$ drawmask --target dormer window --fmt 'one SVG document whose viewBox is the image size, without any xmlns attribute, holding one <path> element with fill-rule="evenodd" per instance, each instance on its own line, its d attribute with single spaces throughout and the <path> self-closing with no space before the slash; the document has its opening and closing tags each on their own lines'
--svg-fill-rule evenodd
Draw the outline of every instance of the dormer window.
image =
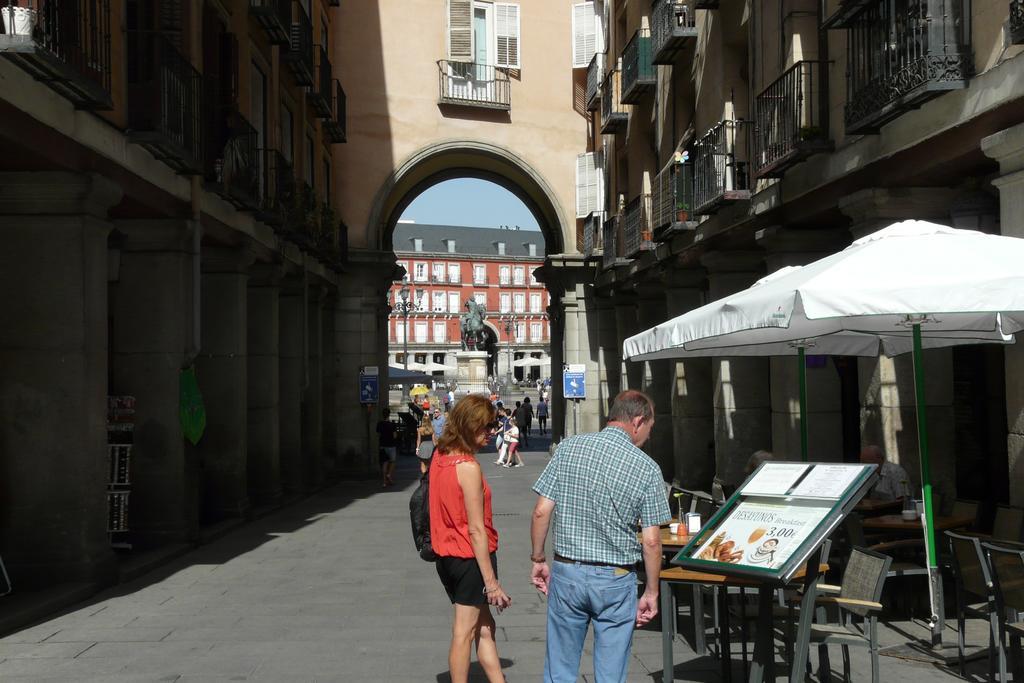
<svg viewBox="0 0 1024 683">
<path fill-rule="evenodd" d="M 413 238 L 414 252 L 423 252 L 423 240 L 420 238 Z"/>
<path fill-rule="evenodd" d="M 506 255 L 506 246 L 505 242 L 497 242 L 497 255 Z"/>
<path fill-rule="evenodd" d="M 452 254 L 456 253 L 456 241 L 453 239 L 449 239 L 447 242 L 447 249 L 448 253 L 452 253 Z"/>
<path fill-rule="evenodd" d="M 534 243 L 527 243 L 528 252 L 529 256 L 534 257 L 537 255 L 537 245 Z"/>
</svg>

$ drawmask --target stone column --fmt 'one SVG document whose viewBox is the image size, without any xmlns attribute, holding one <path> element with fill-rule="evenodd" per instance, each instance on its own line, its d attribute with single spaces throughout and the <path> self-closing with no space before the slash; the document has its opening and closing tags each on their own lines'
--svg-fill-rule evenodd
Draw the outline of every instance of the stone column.
<svg viewBox="0 0 1024 683">
<path fill-rule="evenodd" d="M 714 393 L 714 407 L 716 475 L 724 484 L 737 485 L 743 482 L 746 462 L 754 451 L 761 449 L 771 449 L 770 372 L 768 359 L 757 357 L 717 357 L 712 360 L 712 370 Z M 763 254 L 755 251 L 707 252 L 701 258 L 702 265 L 707 269 L 709 286 L 708 301 L 713 301 L 746 288 L 761 277 Z"/>
<path fill-rule="evenodd" d="M 321 310 L 324 291 L 322 285 L 309 288 L 307 311 L 308 347 L 307 383 L 303 394 L 302 411 L 302 441 L 303 457 L 306 467 L 306 479 L 308 486 L 314 489 L 320 487 L 323 482 L 323 385 L 321 360 L 323 343 Z"/>
<path fill-rule="evenodd" d="M 248 454 L 248 366 L 247 357 L 248 339 L 247 312 L 248 269 L 252 261 L 251 251 L 241 248 L 204 247 L 202 251 L 202 282 L 201 311 L 202 348 L 196 363 L 196 372 L 206 411 L 207 423 L 204 435 L 196 447 L 203 479 L 201 507 L 203 522 L 211 523 L 227 518 L 246 516 L 249 510 L 247 458 Z"/>
<path fill-rule="evenodd" d="M 1024 239 L 1024 125 L 1018 125 L 985 138 L 981 142 L 982 151 L 988 156 L 999 161 L 1001 175 L 992 182 L 1000 191 L 1000 218 L 1001 234 Z M 1008 459 L 1010 503 L 1017 506 L 1024 505 L 1024 379 L 1024 346 L 1019 344 L 1004 347 L 1005 367 Z"/>
<path fill-rule="evenodd" d="M 624 291 L 615 293 L 614 298 L 616 325 L 616 335 L 618 339 L 619 356 L 621 359 L 621 346 L 625 339 L 635 334 L 641 330 L 638 316 L 638 298 L 634 291 Z M 643 390 L 643 384 L 644 364 L 632 361 L 622 361 L 621 390 L 630 389 Z"/>
<path fill-rule="evenodd" d="M 683 488 L 710 491 L 715 471 L 715 418 L 711 358 L 692 358 L 669 362 L 668 376 L 671 384 L 674 465 L 674 478 Z M 672 319 L 704 304 L 707 276 L 703 268 L 671 270 L 663 277 L 667 319 Z"/>
<path fill-rule="evenodd" d="M 808 411 L 808 456 L 811 461 L 844 461 L 841 381 L 835 364 L 829 356 L 805 359 Z M 778 459 L 801 460 L 801 442 L 799 368 L 797 356 L 770 357 L 772 429 L 772 449 Z M 805 265 L 844 248 L 850 242 L 847 230 L 793 230 L 775 226 L 757 232 L 757 243 L 767 250 L 764 257 L 768 274 L 785 267 Z M 814 353 L 813 348 L 805 352 L 811 357 Z"/>
<path fill-rule="evenodd" d="M 279 408 L 280 412 L 280 455 L 282 487 L 286 496 L 299 494 L 307 490 L 306 469 L 303 452 L 302 431 L 302 396 L 307 381 L 306 354 L 306 282 L 304 272 L 293 272 L 282 281 L 279 300 L 280 360 Z"/>
<path fill-rule="evenodd" d="M 876 444 L 882 447 L 888 460 L 901 464 L 907 471 L 914 487 L 920 486 L 920 467 L 912 357 L 909 353 L 899 357 L 859 358 L 858 363 L 859 386 L 861 393 L 861 445 Z M 932 483 L 935 492 L 941 496 L 942 506 L 947 511 L 956 495 L 954 439 L 952 349 L 927 349 L 923 355 L 926 385 Z M 849 230 L 856 239 L 899 221 L 914 218 L 947 224 L 952 192 L 946 188 L 868 188 L 840 200 L 839 209 L 853 220 Z"/>
<path fill-rule="evenodd" d="M 113 341 L 111 393 L 136 396 L 134 444 L 130 465 L 129 525 L 134 541 L 146 547 L 168 542 L 181 542 L 193 539 L 198 531 L 199 497 L 199 471 L 194 457 L 188 457 L 180 424 L 180 370 L 192 358 L 186 352 L 194 351 L 194 292 L 195 240 L 199 225 L 189 220 L 121 220 L 115 225 L 122 238 L 116 293 L 112 303 Z"/>
<path fill-rule="evenodd" d="M 548 308 L 550 331 L 551 378 L 552 382 L 549 394 L 549 409 L 552 444 L 556 444 L 566 436 L 566 407 L 563 395 L 563 366 L 565 362 L 564 344 L 565 340 L 565 317 L 562 304 L 563 294 L 560 289 L 552 289 L 551 283 L 547 283 L 551 294 L 550 304 Z"/>
<path fill-rule="evenodd" d="M 106 530 L 107 506 L 105 491 L 108 480 L 106 440 L 108 231 L 107 210 L 120 201 L 121 189 L 99 176 L 56 172 L 0 173 L 0 240 L 0 286 L 5 293 L 0 308 L 0 405 L 4 417 L 0 424 L 0 466 L 3 494 L 0 498 L 0 548 L 12 580 L 19 588 L 73 581 L 110 579 L 114 566 Z"/>
<path fill-rule="evenodd" d="M 599 431 L 601 424 L 600 417 L 598 349 L 590 341 L 597 336 L 599 322 L 596 313 L 596 296 L 592 286 L 583 282 L 583 278 L 576 277 L 572 282 L 566 282 L 562 302 L 562 310 L 564 318 L 564 363 L 569 365 L 580 364 L 585 365 L 586 398 L 574 405 L 574 401 L 565 401 L 565 414 L 566 435 Z"/>
<path fill-rule="evenodd" d="M 643 375 L 643 391 L 651 397 L 655 406 L 655 425 L 645 449 L 661 468 L 664 481 L 672 481 L 676 476 L 673 455 L 674 451 L 673 434 L 670 366 L 672 362 L 667 359 L 643 362 L 627 361 L 631 364 L 640 365 Z M 638 289 L 638 331 L 643 331 L 664 323 L 667 318 L 667 311 L 664 290 L 660 282 L 642 283 Z"/>
<path fill-rule="evenodd" d="M 600 389 L 599 400 L 601 401 L 600 412 L 603 424 L 606 419 L 614 399 L 622 389 L 622 341 L 618 336 L 614 299 L 609 297 L 600 297 L 597 301 L 597 313 L 599 321 L 600 369 Z"/>
<path fill-rule="evenodd" d="M 250 268 L 248 296 L 247 340 L 248 346 L 247 366 L 248 396 L 247 404 L 248 420 L 248 478 L 250 497 L 255 505 L 273 505 L 280 502 L 282 492 L 280 462 L 280 429 L 279 304 L 281 269 L 279 264 L 259 263 Z"/>
<path fill-rule="evenodd" d="M 334 366 L 334 310 L 337 302 L 333 291 L 328 291 L 322 299 L 321 306 L 321 377 L 323 392 L 322 417 L 323 429 L 322 436 L 325 479 L 331 480 L 336 476 L 337 466 L 337 439 L 336 424 L 333 417 L 336 413 L 338 400 L 336 382 L 337 372 Z M 387 388 L 382 386 L 382 398 L 387 402 Z M 380 367 L 383 373 L 386 363 Z"/>
</svg>

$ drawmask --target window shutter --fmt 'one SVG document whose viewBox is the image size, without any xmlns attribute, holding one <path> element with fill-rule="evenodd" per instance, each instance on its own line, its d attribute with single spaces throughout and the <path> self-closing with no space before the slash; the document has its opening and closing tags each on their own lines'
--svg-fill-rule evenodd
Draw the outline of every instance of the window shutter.
<svg viewBox="0 0 1024 683">
<path fill-rule="evenodd" d="M 578 218 L 585 218 L 589 213 L 601 211 L 602 207 L 603 190 L 601 156 L 600 152 L 593 152 L 578 155 L 576 167 L 576 209 Z"/>
<path fill-rule="evenodd" d="M 584 68 L 588 66 L 597 49 L 597 23 L 593 2 L 573 4 L 572 26 L 573 32 L 573 68 Z"/>
<path fill-rule="evenodd" d="M 518 4 L 506 3 L 495 3 L 496 21 L 496 41 L 497 45 L 496 66 L 514 69 L 520 69 L 520 8 Z"/>
<path fill-rule="evenodd" d="M 448 58 L 453 61 L 472 62 L 472 0 L 448 0 Z"/>
</svg>

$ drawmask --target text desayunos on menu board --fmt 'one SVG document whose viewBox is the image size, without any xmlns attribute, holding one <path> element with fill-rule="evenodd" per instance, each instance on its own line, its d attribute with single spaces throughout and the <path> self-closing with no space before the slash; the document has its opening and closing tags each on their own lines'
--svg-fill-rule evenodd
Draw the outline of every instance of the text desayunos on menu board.
<svg viewBox="0 0 1024 683">
<path fill-rule="evenodd" d="M 694 557 L 698 559 L 770 569 L 778 568 L 787 560 L 810 534 L 828 511 L 826 508 L 747 502 L 741 502 L 719 526 L 711 538 L 700 547 Z"/>
</svg>

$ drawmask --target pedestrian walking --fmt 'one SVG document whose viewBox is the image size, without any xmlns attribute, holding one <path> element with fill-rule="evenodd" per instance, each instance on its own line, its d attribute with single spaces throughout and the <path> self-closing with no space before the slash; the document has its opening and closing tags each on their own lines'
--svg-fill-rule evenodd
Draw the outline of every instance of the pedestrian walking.
<svg viewBox="0 0 1024 683">
<path fill-rule="evenodd" d="M 537 409 L 537 416 L 539 428 L 539 433 L 543 436 L 546 432 L 546 428 L 548 416 L 548 404 L 543 398 L 538 402 Z"/>
<path fill-rule="evenodd" d="M 508 446 L 505 437 L 508 427 L 508 416 L 505 410 L 499 408 L 497 411 L 497 421 L 499 425 L 495 437 L 495 443 L 497 447 L 498 457 L 494 464 L 498 465 L 505 465 Z"/>
<path fill-rule="evenodd" d="M 416 453 L 421 463 L 421 470 L 425 470 L 432 457 L 434 449 L 434 431 L 432 421 L 429 414 L 425 414 L 421 421 L 417 430 L 416 449 Z"/>
<path fill-rule="evenodd" d="M 477 658 L 489 682 L 498 683 L 504 680 L 495 640 L 495 621 L 489 607 L 501 610 L 513 603 L 498 581 L 497 563 L 498 535 L 493 524 L 491 490 L 474 455 L 487 443 L 497 426 L 495 409 L 485 396 L 471 395 L 460 400 L 452 410 L 431 465 L 429 502 L 432 547 L 437 555 L 436 570 L 453 606 L 453 624 L 449 655 L 450 676 L 453 683 L 467 683 L 472 645 L 476 644 Z"/>
<path fill-rule="evenodd" d="M 523 466 L 523 461 L 519 451 L 519 445 L 521 437 L 521 431 L 518 426 L 516 419 L 513 417 L 508 420 L 508 426 L 505 431 L 505 440 L 508 445 L 508 450 L 504 465 L 506 467 L 519 467 Z"/>
<path fill-rule="evenodd" d="M 562 442 L 532 489 L 538 494 L 531 525 L 531 583 L 548 598 L 544 679 L 545 683 L 569 683 L 577 680 L 584 640 L 591 622 L 594 628 L 594 670 L 597 681 L 626 681 L 633 629 L 649 623 L 658 611 L 659 575 L 662 560 L 659 525 L 671 519 L 659 466 L 641 450 L 654 425 L 654 407 L 650 398 L 638 391 L 620 392 L 610 409 L 607 426 L 600 433 L 576 435 Z M 554 511 L 553 563 L 549 564 L 543 550 Z M 646 582 L 643 594 L 637 599 L 636 568 L 642 558 Z"/>
<path fill-rule="evenodd" d="M 385 407 L 382 411 L 382 418 L 377 424 L 376 429 L 379 441 L 381 473 L 382 477 L 382 488 L 393 484 L 394 471 L 397 458 L 398 433 L 398 425 L 389 419 L 390 410 Z"/>
<path fill-rule="evenodd" d="M 532 424 L 534 416 L 534 408 L 530 398 L 528 396 L 524 398 L 523 405 L 523 420 L 520 424 L 521 429 L 525 432 L 528 441 L 529 436 L 532 436 Z"/>
</svg>

